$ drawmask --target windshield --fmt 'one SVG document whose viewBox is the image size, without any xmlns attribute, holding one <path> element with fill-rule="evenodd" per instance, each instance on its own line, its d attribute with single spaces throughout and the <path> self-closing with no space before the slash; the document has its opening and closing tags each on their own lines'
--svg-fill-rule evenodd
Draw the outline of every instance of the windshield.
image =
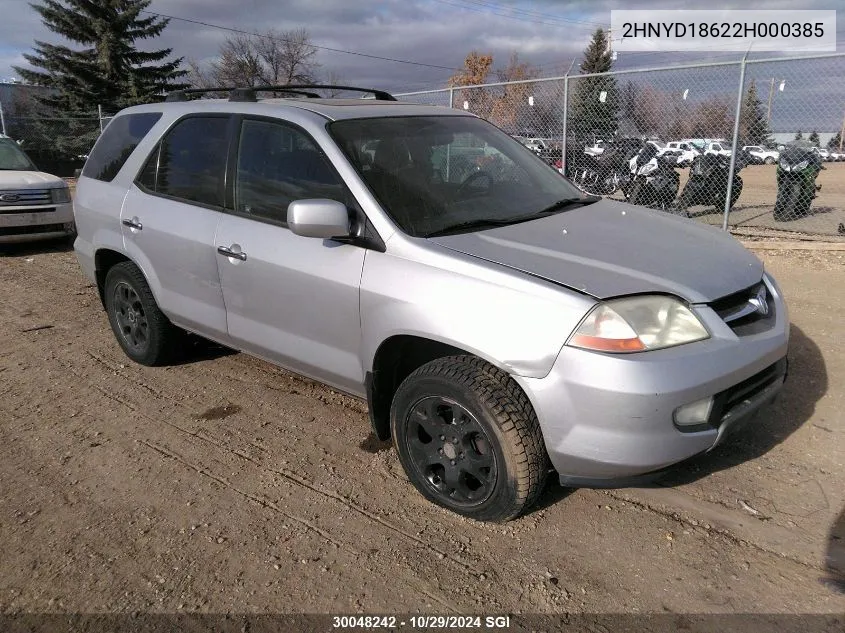
<svg viewBox="0 0 845 633">
<path fill-rule="evenodd" d="M 12 139 L 0 138 L 0 170 L 36 171 L 36 168 L 28 157 Z"/>
<path fill-rule="evenodd" d="M 501 225 L 523 221 L 543 212 L 562 212 L 567 208 L 563 200 L 590 202 L 590 197 L 580 192 L 554 169 L 512 138 L 491 124 L 475 117 L 463 116 L 424 116 L 420 117 L 393 117 L 335 121 L 328 126 L 329 131 L 385 210 L 406 233 L 420 238 L 458 227 L 474 231 L 486 225 Z"/>
</svg>

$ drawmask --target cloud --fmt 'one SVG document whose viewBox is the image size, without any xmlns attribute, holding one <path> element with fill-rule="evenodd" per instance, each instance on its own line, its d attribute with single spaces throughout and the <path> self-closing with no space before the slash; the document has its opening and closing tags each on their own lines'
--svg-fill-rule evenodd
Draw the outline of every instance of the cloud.
<svg viewBox="0 0 845 633">
<path fill-rule="evenodd" d="M 285 30 L 305 27 L 318 45 L 451 68 L 460 67 L 467 53 L 474 49 L 493 54 L 497 66 L 504 65 L 513 50 L 524 60 L 540 66 L 544 75 L 563 74 L 573 58 L 579 58 L 593 31 L 600 25 L 610 26 L 610 9 L 623 7 L 622 0 L 538 0 L 506 4 L 505 0 L 291 0 L 281 3 L 273 0 L 154 0 L 149 9 L 160 13 L 246 31 Z M 400 92 L 445 86 L 450 70 L 398 63 L 320 49 L 318 60 L 325 74 L 332 71 L 345 81 Z M 35 39 L 56 41 L 60 38 L 46 30 L 36 12 L 21 0 L 0 0 L 0 11 L 4 17 L 0 27 L 0 78 L 13 76 L 12 64 L 21 63 L 20 53 L 31 50 Z M 140 48 L 172 48 L 174 55 L 203 61 L 213 59 L 228 33 L 214 27 L 174 20 L 155 42 L 139 42 Z M 617 67 L 659 66 L 701 59 L 738 58 L 738 54 L 709 49 L 687 55 L 661 52 L 620 54 Z M 779 0 L 764 3 L 765 8 L 829 8 L 830 0 Z M 640 0 L 636 8 L 688 8 L 688 0 Z M 748 8 L 747 0 L 720 2 L 723 8 Z"/>
</svg>

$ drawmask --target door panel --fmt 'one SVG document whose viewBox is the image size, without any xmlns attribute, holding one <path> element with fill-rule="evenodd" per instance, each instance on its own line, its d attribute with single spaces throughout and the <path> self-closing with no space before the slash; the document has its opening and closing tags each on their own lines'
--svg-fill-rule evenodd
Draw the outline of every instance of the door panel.
<svg viewBox="0 0 845 633">
<path fill-rule="evenodd" d="M 363 378 L 359 355 L 360 336 L 359 287 L 366 250 L 359 247 L 323 240 L 296 236 L 286 228 L 235 216 L 226 216 L 220 222 L 216 244 L 246 254 L 243 260 L 216 252 L 227 315 L 228 331 L 233 343 L 245 350 L 301 373 L 355 394 L 363 395 Z"/>
<path fill-rule="evenodd" d="M 184 116 L 168 131 L 147 160 L 124 203 L 121 214 L 121 227 L 127 252 L 142 267 L 163 312 L 177 324 L 220 340 L 227 336 L 226 316 L 218 270 L 215 237 L 225 200 L 227 157 L 233 132 L 233 119 L 230 115 L 206 114 Z"/>
<path fill-rule="evenodd" d="M 121 227 L 127 254 L 140 265 L 151 286 L 162 311 L 176 323 L 189 329 L 215 336 L 226 336 L 226 314 L 217 266 L 215 235 L 221 215 L 216 211 L 147 194 L 133 185 L 126 198 L 121 213 Z M 134 219 L 141 225 L 140 231 L 122 223 Z"/>
<path fill-rule="evenodd" d="M 301 373 L 358 395 L 364 395 L 363 372 L 359 356 L 360 337 L 359 288 L 366 250 L 357 246 L 295 235 L 286 227 L 287 208 L 291 201 L 317 198 L 338 200 L 351 209 L 357 204 L 315 141 L 301 128 L 276 120 L 246 118 L 238 123 L 234 146 L 238 149 L 230 165 L 234 211 L 220 221 L 215 249 L 226 309 L 229 336 L 237 346 Z"/>
</svg>

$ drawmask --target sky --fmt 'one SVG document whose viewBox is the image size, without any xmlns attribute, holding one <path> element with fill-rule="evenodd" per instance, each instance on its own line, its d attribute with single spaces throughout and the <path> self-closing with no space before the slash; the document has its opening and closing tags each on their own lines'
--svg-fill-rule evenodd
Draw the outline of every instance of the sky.
<svg viewBox="0 0 845 633">
<path fill-rule="evenodd" d="M 543 76 L 563 75 L 575 59 L 576 67 L 594 29 L 610 27 L 610 9 L 653 9 L 712 8 L 687 0 L 643 0 L 632 2 L 621 0 L 378 0 L 154 0 L 148 10 L 180 18 L 252 32 L 274 28 L 283 31 L 304 27 L 310 33 L 313 43 L 322 47 L 317 55 L 324 78 L 330 71 L 344 83 L 402 92 L 442 88 L 471 50 L 493 54 L 495 67 L 504 66 L 513 51 L 523 60 L 539 66 Z M 0 0 L 0 81 L 15 77 L 12 65 L 26 65 L 22 54 L 31 50 L 35 39 L 59 43 L 60 37 L 46 30 L 27 0 Z M 140 48 L 172 48 L 174 56 L 206 62 L 214 59 L 228 32 L 222 29 L 174 19 L 157 41 L 139 43 Z M 652 52 L 620 53 L 614 67 L 618 69 L 661 66 L 717 59 L 739 59 L 742 54 L 708 49 L 692 53 Z M 758 2 L 755 7 L 769 9 L 829 9 L 838 8 L 838 50 L 845 53 L 845 0 L 775 0 Z M 748 9 L 748 0 L 722 0 L 717 8 Z M 363 55 L 387 57 L 411 63 L 375 59 Z M 361 55 L 325 50 L 340 49 Z"/>
</svg>

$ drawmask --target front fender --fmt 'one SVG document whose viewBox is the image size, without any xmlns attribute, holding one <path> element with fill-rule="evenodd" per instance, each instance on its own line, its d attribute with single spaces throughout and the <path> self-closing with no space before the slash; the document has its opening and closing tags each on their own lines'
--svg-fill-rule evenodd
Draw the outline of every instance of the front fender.
<svg viewBox="0 0 845 633">
<path fill-rule="evenodd" d="M 426 263 L 370 251 L 365 263 L 361 286 L 361 355 L 364 373 L 372 370 L 375 354 L 382 342 L 395 335 L 411 335 L 444 343 L 467 351 L 514 375 L 538 378 L 547 376 L 568 336 L 595 302 L 589 298 L 516 273 L 498 271 L 456 257 L 438 256 Z"/>
</svg>

